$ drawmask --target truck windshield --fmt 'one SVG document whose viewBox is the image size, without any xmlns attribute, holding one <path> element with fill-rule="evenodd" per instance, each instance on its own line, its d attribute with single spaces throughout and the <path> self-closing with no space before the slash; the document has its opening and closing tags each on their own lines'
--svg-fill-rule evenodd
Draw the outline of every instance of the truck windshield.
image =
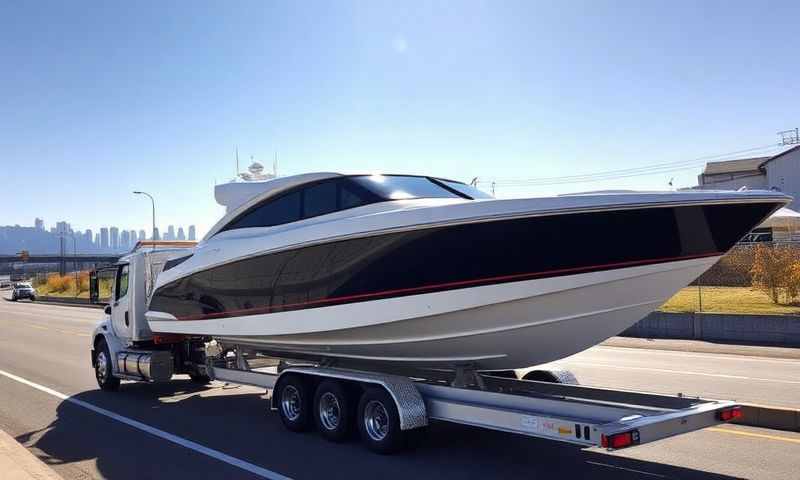
<svg viewBox="0 0 800 480">
<path fill-rule="evenodd" d="M 420 198 L 464 198 L 426 177 L 403 176 L 389 175 L 352 176 L 352 180 L 384 200 L 398 200 Z"/>
</svg>

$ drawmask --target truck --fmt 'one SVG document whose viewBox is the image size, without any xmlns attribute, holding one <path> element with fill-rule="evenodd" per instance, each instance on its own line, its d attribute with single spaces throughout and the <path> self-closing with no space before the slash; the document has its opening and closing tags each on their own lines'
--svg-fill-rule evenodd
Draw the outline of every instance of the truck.
<svg viewBox="0 0 800 480">
<path fill-rule="evenodd" d="M 159 273 L 186 254 L 187 242 L 139 242 L 132 252 L 120 258 L 115 268 L 112 296 L 91 336 L 91 362 L 99 388 L 106 391 L 119 391 L 122 381 L 165 382 L 180 374 L 202 385 L 214 381 L 266 388 L 270 411 L 276 412 L 287 429 L 296 432 L 315 429 L 325 438 L 336 443 L 349 438 L 357 432 L 367 449 L 380 453 L 397 452 L 432 421 L 445 421 L 591 447 L 618 449 L 642 444 L 741 418 L 743 410 L 734 402 L 581 386 L 570 372 L 559 370 L 527 369 L 523 371 L 475 371 L 466 366 L 453 372 L 411 370 L 366 362 L 349 364 L 320 362 L 307 359 L 269 356 L 242 345 L 224 343 L 212 337 L 166 334 L 151 331 L 145 316 Z"/>
</svg>

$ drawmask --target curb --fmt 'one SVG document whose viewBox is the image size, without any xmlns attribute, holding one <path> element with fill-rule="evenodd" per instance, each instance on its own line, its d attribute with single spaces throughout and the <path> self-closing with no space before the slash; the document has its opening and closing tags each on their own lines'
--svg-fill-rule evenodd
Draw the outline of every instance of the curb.
<svg viewBox="0 0 800 480">
<path fill-rule="evenodd" d="M 90 301 L 83 299 L 76 299 L 68 297 L 53 297 L 41 296 L 37 298 L 36 303 L 67 306 L 94 308 L 98 308 L 102 309 L 106 305 L 94 304 L 88 302 Z"/>
<path fill-rule="evenodd" d="M 730 423 L 785 431 L 800 432 L 800 410 L 786 408 L 766 406 L 750 404 L 741 404 L 743 415 L 741 419 L 734 420 Z"/>
<path fill-rule="evenodd" d="M 64 480 L 56 472 L 34 455 L 26 448 L 5 432 L 0 429 L 0 472 L 2 472 L 2 478 L 8 480 Z"/>
</svg>

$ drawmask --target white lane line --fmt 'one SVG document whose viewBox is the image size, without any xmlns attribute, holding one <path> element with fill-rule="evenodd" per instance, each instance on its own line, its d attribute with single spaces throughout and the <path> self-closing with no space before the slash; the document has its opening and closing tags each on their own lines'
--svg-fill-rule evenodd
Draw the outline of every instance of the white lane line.
<svg viewBox="0 0 800 480">
<path fill-rule="evenodd" d="M 622 353 L 636 355 L 653 355 L 679 356 L 682 358 L 696 358 L 728 360 L 739 361 L 749 361 L 775 363 L 793 366 L 800 366 L 800 359 L 759 357 L 750 355 L 705 353 L 673 350 L 660 350 L 652 348 L 620 347 L 605 346 L 599 345 L 587 351 L 576 355 L 591 354 L 591 350 L 611 350 Z"/>
<path fill-rule="evenodd" d="M 583 367 L 599 367 L 623 370 L 632 370 L 685 375 L 703 376 L 730 379 L 761 381 L 796 385 L 800 385 L 800 381 L 773 379 L 735 375 L 720 374 L 680 370 L 658 369 L 660 368 L 638 367 L 613 365 L 607 364 L 602 364 L 594 362 L 589 363 L 566 361 L 559 361 L 559 364 L 572 365 Z"/>
<path fill-rule="evenodd" d="M 48 394 L 66 402 L 79 406 L 165 440 L 239 468 L 266 479 L 285 480 L 292 480 L 280 474 L 199 444 L 184 438 L 177 436 L 140 422 L 83 401 L 76 399 L 52 389 L 35 383 L 0 369 L 0 375 Z"/>
</svg>

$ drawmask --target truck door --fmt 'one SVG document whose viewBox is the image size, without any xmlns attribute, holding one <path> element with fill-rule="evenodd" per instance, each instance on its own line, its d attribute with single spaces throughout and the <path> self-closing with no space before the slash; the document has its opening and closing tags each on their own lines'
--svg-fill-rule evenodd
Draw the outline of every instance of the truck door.
<svg viewBox="0 0 800 480">
<path fill-rule="evenodd" d="M 131 295 L 129 294 L 130 266 L 126 264 L 119 266 L 117 270 L 116 275 L 112 300 L 112 312 L 111 316 L 112 322 L 112 327 L 117 336 L 123 338 L 131 338 L 130 299 Z"/>
</svg>

